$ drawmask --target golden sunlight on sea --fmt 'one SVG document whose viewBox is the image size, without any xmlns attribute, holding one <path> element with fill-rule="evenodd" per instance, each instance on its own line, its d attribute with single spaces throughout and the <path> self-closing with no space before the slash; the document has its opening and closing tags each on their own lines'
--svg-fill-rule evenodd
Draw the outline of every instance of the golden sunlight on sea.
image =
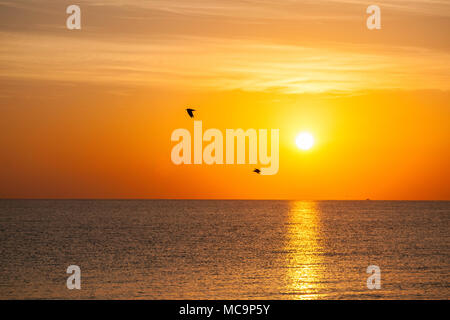
<svg viewBox="0 0 450 320">
<path fill-rule="evenodd" d="M 318 240 L 320 235 L 320 225 L 319 212 L 316 207 L 316 203 L 307 201 L 293 201 L 291 206 L 287 231 L 288 239 L 286 246 L 287 258 L 286 256 L 287 270 L 286 278 L 287 288 L 286 293 L 293 299 L 299 299 L 303 300 L 310 299 L 317 299 L 319 290 L 321 289 L 321 275 L 323 272 L 323 266 L 321 256 L 316 254 L 323 251 Z"/>
</svg>

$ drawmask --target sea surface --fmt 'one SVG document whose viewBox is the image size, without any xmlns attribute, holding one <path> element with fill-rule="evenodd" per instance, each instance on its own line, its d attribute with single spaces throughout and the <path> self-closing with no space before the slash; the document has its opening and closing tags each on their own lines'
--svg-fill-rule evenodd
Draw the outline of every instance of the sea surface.
<svg viewBox="0 0 450 320">
<path fill-rule="evenodd" d="M 168 200 L 0 200 L 0 299 L 297 299 L 450 299 L 450 202 L 378 201 L 275 201 Z M 67 275 L 66 270 L 69 265 L 78 265 L 81 269 L 81 290 L 68 290 L 66 286 Z M 377 265 L 381 271 L 381 289 L 368 290 L 366 268 L 371 265 Z"/>
</svg>

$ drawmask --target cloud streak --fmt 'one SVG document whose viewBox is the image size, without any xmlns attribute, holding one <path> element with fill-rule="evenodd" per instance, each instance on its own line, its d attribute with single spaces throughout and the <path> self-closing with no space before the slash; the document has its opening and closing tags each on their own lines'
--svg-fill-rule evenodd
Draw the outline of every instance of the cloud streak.
<svg viewBox="0 0 450 320">
<path fill-rule="evenodd" d="M 128 86 L 179 86 L 196 89 L 267 91 L 273 90 L 290 93 L 345 91 L 386 88 L 417 89 L 449 89 L 450 57 L 447 53 L 437 52 L 415 48 L 399 48 L 395 50 L 372 52 L 370 47 L 355 46 L 330 50 L 324 48 L 284 45 L 238 40 L 224 40 L 189 37 L 154 39 L 149 43 L 127 39 L 117 39 L 113 42 L 79 38 L 75 40 L 62 37 L 49 36 L 36 38 L 32 36 L 1 33 L 5 44 L 0 51 L 0 58 L 2 62 L 2 76 L 18 79 L 52 80 L 72 82 L 113 83 Z"/>
<path fill-rule="evenodd" d="M 157 86 L 220 90 L 277 91 L 289 93 L 320 92 L 350 92 L 356 90 L 395 88 L 404 89 L 433 89 L 450 90 L 449 51 L 446 30 L 450 20 L 421 16 L 421 21 L 411 20 L 406 11 L 390 19 L 390 9 L 382 16 L 386 24 L 381 31 L 369 32 L 364 27 L 364 2 L 356 0 L 282 1 L 265 0 L 227 1 L 198 0 L 188 1 L 169 1 L 112 0 L 82 1 L 83 31 L 76 33 L 64 29 L 64 3 L 45 1 L 13 1 L 0 1 L 0 6 L 4 6 L 3 18 L 13 26 L 0 33 L 2 41 L 0 52 L 2 79 L 23 79 L 74 82 L 119 84 L 125 86 Z M 432 14 L 445 16 L 448 3 L 441 1 L 395 1 L 380 3 L 388 8 L 420 10 L 427 7 Z M 26 19 L 20 19 L 22 11 L 29 11 Z M 410 29 L 419 26 L 423 29 Z"/>
</svg>

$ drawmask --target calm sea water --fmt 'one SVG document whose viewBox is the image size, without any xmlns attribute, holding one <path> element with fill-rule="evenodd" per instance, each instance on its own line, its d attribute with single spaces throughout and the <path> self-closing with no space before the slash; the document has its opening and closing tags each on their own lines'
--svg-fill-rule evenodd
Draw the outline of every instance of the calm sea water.
<svg viewBox="0 0 450 320">
<path fill-rule="evenodd" d="M 225 201 L 127 200 L 123 201 L 83 200 L 0 200 L 0 299 L 28 298 L 63 299 L 69 298 L 84 299 L 365 299 L 449 299 L 450 293 L 450 202 L 366 201 Z M 67 267 L 73 264 L 81 266 L 81 290 L 66 289 Z M 381 290 L 368 290 L 366 284 L 368 275 L 365 270 L 370 264 L 381 267 Z"/>
</svg>

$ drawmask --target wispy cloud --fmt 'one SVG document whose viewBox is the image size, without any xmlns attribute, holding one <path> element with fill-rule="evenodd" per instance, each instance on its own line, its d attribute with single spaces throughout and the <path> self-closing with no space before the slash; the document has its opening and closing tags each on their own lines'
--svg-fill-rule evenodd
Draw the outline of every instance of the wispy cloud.
<svg viewBox="0 0 450 320">
<path fill-rule="evenodd" d="M 150 43 L 137 39 L 117 39 L 110 41 L 79 38 L 75 40 L 70 38 L 50 36 L 40 37 L 1 33 L 5 45 L 0 50 L 0 58 L 2 62 L 2 77 L 79 82 L 111 83 L 127 85 L 180 86 L 191 88 L 207 88 L 219 90 L 238 89 L 253 91 L 277 90 L 284 92 L 306 92 L 347 91 L 382 88 L 422 89 L 427 88 L 449 89 L 450 57 L 447 53 L 429 51 L 417 48 L 398 48 L 385 51 L 381 48 L 376 52 L 371 52 L 371 47 L 354 46 L 330 50 L 324 48 L 284 45 L 238 40 L 209 39 L 200 37 L 184 37 L 152 39 Z"/>
<path fill-rule="evenodd" d="M 383 30 L 370 33 L 364 25 L 366 1 L 356 0 L 320 0 L 314 1 L 276 0 L 214 0 L 170 1 L 116 0 L 78 1 L 82 8 L 83 28 L 80 32 L 71 32 L 64 28 L 65 6 L 64 2 L 24 0 L 0 0 L 0 6 L 6 8 L 0 15 L 5 30 L 1 32 L 0 63 L 1 78 L 48 80 L 75 82 L 115 83 L 124 85 L 175 86 L 224 90 L 237 89 L 260 91 L 305 92 L 346 91 L 381 88 L 424 89 L 450 89 L 449 73 L 449 46 L 446 28 L 450 22 L 447 18 L 436 18 L 448 15 L 449 2 L 440 1 L 381 1 L 380 5 L 390 9 L 383 12 Z M 437 16 L 432 18 L 421 15 L 418 21 L 408 16 L 408 12 L 424 10 Z M 392 7 L 398 16 L 392 17 Z"/>
<path fill-rule="evenodd" d="M 304 17 L 308 17 L 312 10 L 320 12 L 329 17 L 333 17 L 337 14 L 345 10 L 349 10 L 350 6 L 365 8 L 370 4 L 365 0 L 229 0 L 225 1 L 221 0 L 192 0 L 188 1 L 180 0 L 174 0 L 170 1 L 162 0 L 154 0 L 150 1 L 140 0 L 98 0 L 94 3 L 88 0 L 82 0 L 81 3 L 104 6 L 137 7 L 144 9 L 150 9 L 163 10 L 183 14 L 212 15 L 249 18 L 260 17 L 264 18 L 271 17 L 297 18 Z M 375 2 L 380 6 L 391 10 L 395 10 L 425 14 L 444 16 L 450 16 L 450 4 L 448 1 L 436 0 L 381 0 Z"/>
</svg>

